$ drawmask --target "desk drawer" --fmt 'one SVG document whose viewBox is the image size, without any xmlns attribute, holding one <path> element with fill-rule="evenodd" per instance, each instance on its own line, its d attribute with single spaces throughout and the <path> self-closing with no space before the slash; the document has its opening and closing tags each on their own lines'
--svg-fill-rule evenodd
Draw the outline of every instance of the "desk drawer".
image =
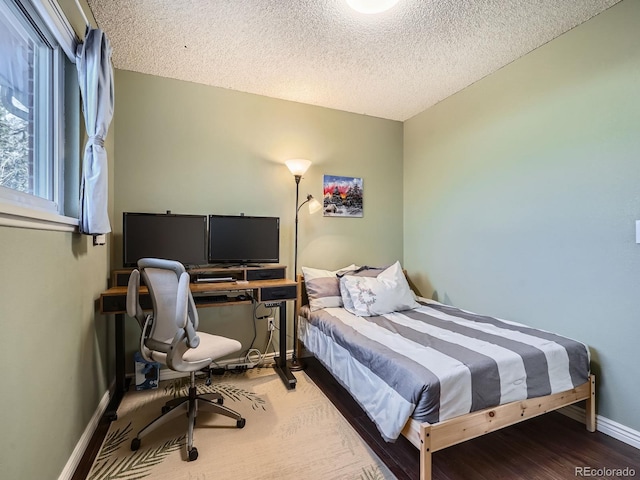
<svg viewBox="0 0 640 480">
<path fill-rule="evenodd" d="M 260 299 L 262 302 L 267 301 L 294 300 L 296 299 L 297 289 L 296 285 L 290 285 L 292 286 L 263 287 L 261 290 Z"/>
<path fill-rule="evenodd" d="M 114 270 L 112 273 L 112 279 L 111 277 L 112 286 L 117 287 L 122 286 L 127 287 L 130 275 L 133 269 L 121 269 L 119 270 Z M 141 281 L 142 284 L 142 278 Z"/>
<path fill-rule="evenodd" d="M 100 309 L 101 313 L 126 313 L 126 294 L 124 295 L 103 295 L 101 298 L 101 304 Z M 141 294 L 139 298 L 140 304 L 143 310 L 150 310 L 153 308 L 150 294 Z"/>
<path fill-rule="evenodd" d="M 263 268 L 261 269 L 248 269 L 246 272 L 246 280 L 252 281 L 261 280 L 266 280 L 285 279 L 285 268 Z"/>
</svg>

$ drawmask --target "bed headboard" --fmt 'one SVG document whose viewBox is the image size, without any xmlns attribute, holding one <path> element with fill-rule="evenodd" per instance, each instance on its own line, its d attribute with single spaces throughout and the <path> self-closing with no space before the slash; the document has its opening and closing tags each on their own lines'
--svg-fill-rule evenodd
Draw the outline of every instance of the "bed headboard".
<svg viewBox="0 0 640 480">
<path fill-rule="evenodd" d="M 298 290 L 297 299 L 297 306 L 298 310 L 301 306 L 307 305 L 309 301 L 305 286 L 304 276 L 298 273 L 296 279 L 300 286 Z"/>
</svg>

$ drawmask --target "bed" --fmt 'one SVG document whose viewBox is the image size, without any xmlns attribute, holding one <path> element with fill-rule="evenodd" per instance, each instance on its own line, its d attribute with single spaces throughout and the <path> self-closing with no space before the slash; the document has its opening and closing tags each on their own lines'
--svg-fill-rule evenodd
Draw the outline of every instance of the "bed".
<svg viewBox="0 0 640 480">
<path fill-rule="evenodd" d="M 372 290 L 382 297 L 375 280 L 386 268 L 374 269 L 362 273 L 353 265 L 319 279 L 303 269 L 298 305 L 298 338 L 308 352 L 313 354 L 356 400 L 375 424 L 385 441 L 393 441 L 402 434 L 420 451 L 420 480 L 431 480 L 432 453 L 456 444 L 577 402 L 586 401 L 586 429 L 595 432 L 595 377 L 589 372 L 589 347 L 575 340 L 520 324 L 470 312 L 411 294 L 412 301 L 406 295 L 398 308 L 387 304 L 381 314 L 371 307 Z M 359 311 L 352 306 L 355 296 L 363 300 L 366 311 Z M 351 290 L 354 298 L 349 298 L 348 291 L 355 282 L 361 290 Z M 399 288 L 410 289 L 403 276 L 405 283 Z M 365 276 L 368 283 L 356 276 Z"/>
</svg>

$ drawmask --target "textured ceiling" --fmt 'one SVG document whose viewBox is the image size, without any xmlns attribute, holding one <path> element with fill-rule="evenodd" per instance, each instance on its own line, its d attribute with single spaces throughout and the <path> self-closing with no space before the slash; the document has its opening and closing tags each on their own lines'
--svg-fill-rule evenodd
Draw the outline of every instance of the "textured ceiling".
<svg viewBox="0 0 640 480">
<path fill-rule="evenodd" d="M 603 11 L 620 0 L 402 0 L 388 12 L 369 16 L 352 11 L 343 0 L 87 0 L 99 27 L 106 32 L 113 46 L 113 63 L 116 68 L 183 80 L 401 121 L 411 117 Z"/>
</svg>

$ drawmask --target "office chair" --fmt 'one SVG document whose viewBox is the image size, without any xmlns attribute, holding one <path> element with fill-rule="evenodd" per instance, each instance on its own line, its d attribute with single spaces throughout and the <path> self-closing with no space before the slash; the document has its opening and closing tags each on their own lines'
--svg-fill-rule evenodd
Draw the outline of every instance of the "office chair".
<svg viewBox="0 0 640 480">
<path fill-rule="evenodd" d="M 175 261 L 151 258 L 145 258 L 138 261 L 138 269 L 134 270 L 129 279 L 127 295 L 127 313 L 138 321 L 142 330 L 140 345 L 140 352 L 147 361 L 162 363 L 172 370 L 180 372 L 189 372 L 190 376 L 189 396 L 177 398 L 168 402 L 163 406 L 161 415 L 140 430 L 131 443 L 131 450 L 138 450 L 141 444 L 141 439 L 161 425 L 186 413 L 188 417 L 187 452 L 189 461 L 197 460 L 198 452 L 193 445 L 193 431 L 198 410 L 202 409 L 235 419 L 237 428 L 243 428 L 246 420 L 238 413 L 222 405 L 223 399 L 220 394 L 197 395 L 195 383 L 195 372 L 208 368 L 215 359 L 223 357 L 241 349 L 241 344 L 236 340 L 197 331 L 198 325 L 198 315 L 189 287 L 189 275 L 182 264 Z M 153 310 L 151 314 L 145 315 L 139 303 L 140 274 L 147 286 L 152 300 Z"/>
</svg>

